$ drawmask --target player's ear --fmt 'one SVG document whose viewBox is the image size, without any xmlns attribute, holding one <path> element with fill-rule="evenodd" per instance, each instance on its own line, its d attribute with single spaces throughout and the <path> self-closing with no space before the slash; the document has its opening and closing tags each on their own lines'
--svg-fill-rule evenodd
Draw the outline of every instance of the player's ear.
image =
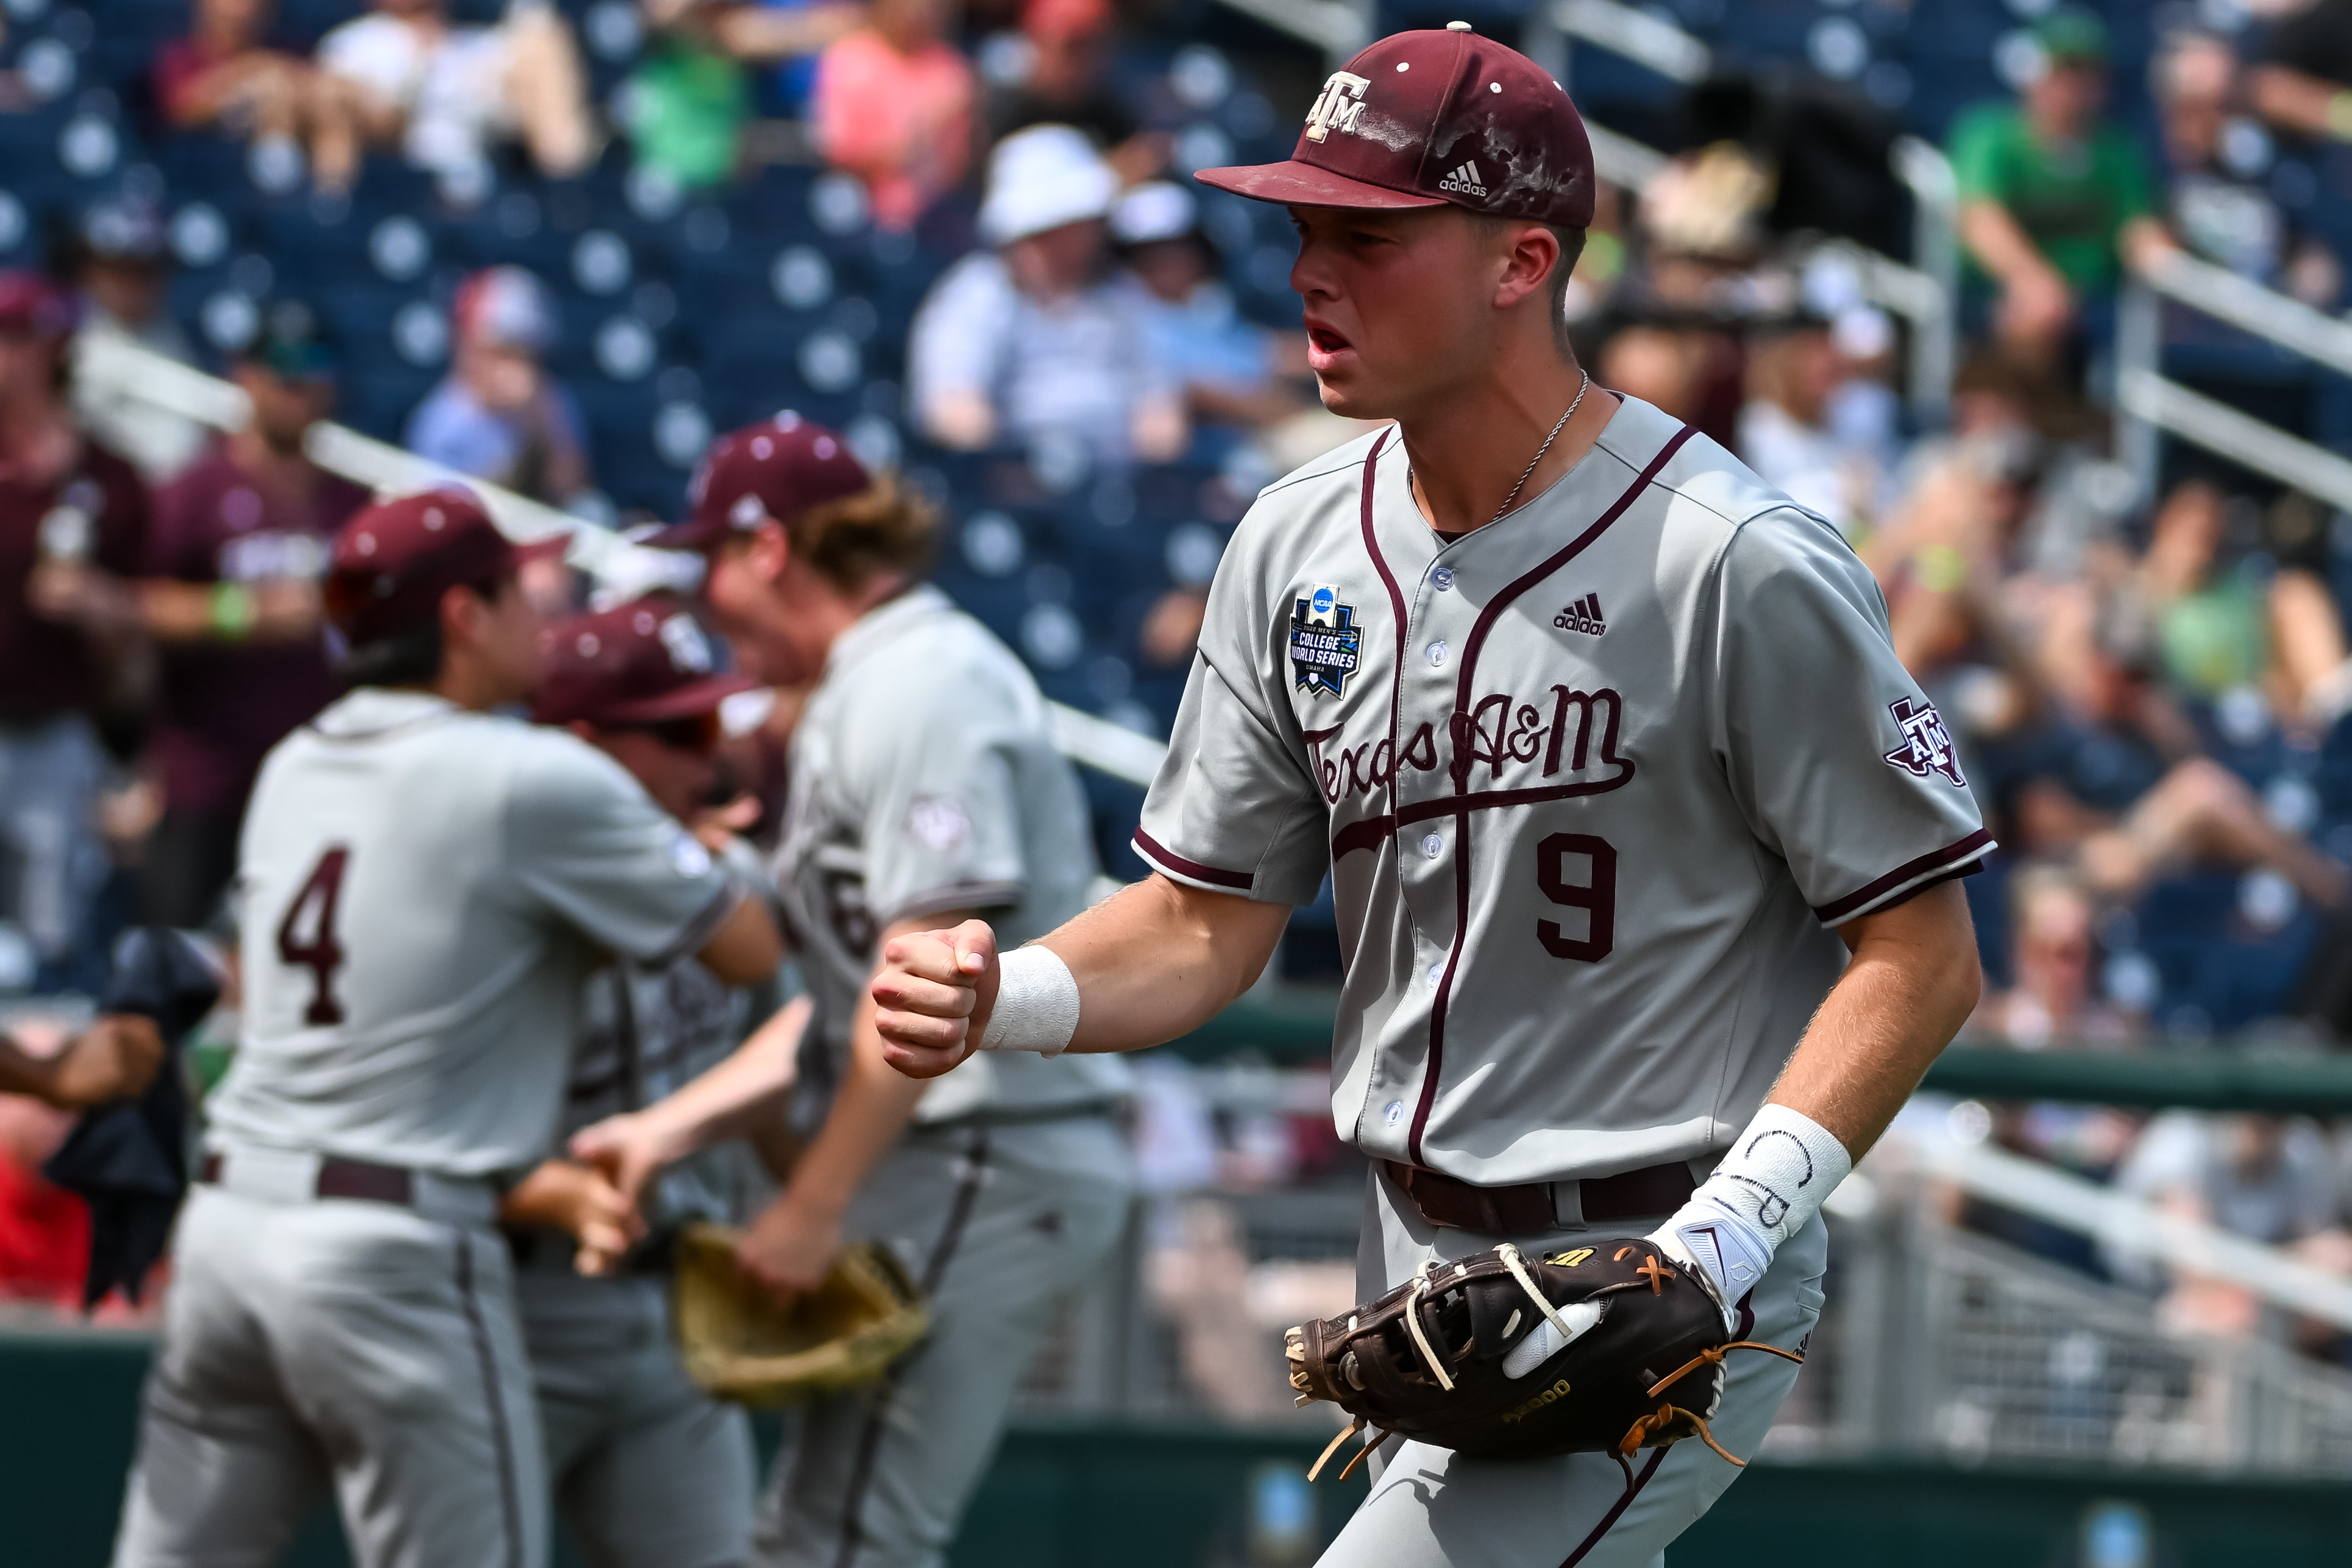
<svg viewBox="0 0 2352 1568">
<path fill-rule="evenodd" d="M 771 584 L 780 581 L 791 560 L 793 553 L 790 536 L 782 524 L 772 517 L 763 517 L 749 536 L 746 555 L 748 563 L 761 581 Z"/>
<path fill-rule="evenodd" d="M 469 586 L 453 585 L 445 589 L 438 602 L 439 622 L 445 641 L 456 637 L 472 638 L 478 627 L 484 602 Z"/>
<path fill-rule="evenodd" d="M 1528 221 L 1507 225 L 1500 241 L 1505 249 L 1504 263 L 1494 302 L 1500 310 L 1515 308 L 1533 295 L 1549 294 L 1554 266 L 1567 264 L 1559 237 L 1547 225 Z"/>
</svg>

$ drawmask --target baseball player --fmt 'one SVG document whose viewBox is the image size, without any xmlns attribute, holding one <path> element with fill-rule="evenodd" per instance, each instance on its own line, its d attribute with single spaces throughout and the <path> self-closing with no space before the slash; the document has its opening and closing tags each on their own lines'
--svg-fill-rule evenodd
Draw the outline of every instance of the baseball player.
<svg viewBox="0 0 2352 1568">
<path fill-rule="evenodd" d="M 991 1058 L 926 1087 L 887 1068 L 867 994 L 880 946 L 891 937 L 985 911 L 1003 929 L 1041 936 L 1082 909 L 1097 871 L 1082 793 L 1051 739 L 1042 695 L 1013 653 L 919 577 L 932 539 L 929 511 L 893 481 L 876 482 L 834 434 L 787 413 L 720 439 L 695 481 L 690 518 L 651 542 L 707 553 L 710 607 L 768 680 L 814 685 L 791 743 L 789 797 L 773 872 L 814 1009 L 793 1100 L 808 1141 L 782 1195 L 752 1223 L 739 1253 L 746 1269 L 784 1295 L 815 1286 L 845 1240 L 895 1244 L 932 1305 L 928 1341 L 882 1385 L 798 1406 L 760 1508 L 753 1562 L 836 1568 L 927 1568 L 938 1563 L 994 1448 L 1015 1387 L 1055 1308 L 1108 1253 L 1124 1220 L 1129 1186 L 1125 1146 L 1106 1115 L 1126 1087 L 1123 1066 L 1099 1059 Z M 625 1169 L 646 1163 L 604 1146 Z"/>
<path fill-rule="evenodd" d="M 1289 162 L 1202 172 L 1207 183 L 1289 206 L 1301 240 L 1294 272 L 1324 402 L 1341 415 L 1396 422 L 1271 486 L 1239 528 L 1219 574 L 1171 747 L 1134 841 L 1156 874 L 1025 948 L 980 921 L 891 943 L 874 989 L 889 1061 L 919 1075 L 1010 1052 L 1116 1051 L 1170 1039 L 1208 1019 L 1255 978 L 1294 906 L 1333 876 L 1348 967 L 1337 1014 L 1332 1104 L 1338 1131 L 1372 1160 L 1359 1284 L 1369 1301 L 1436 1259 L 1646 1232 L 1682 1267 L 1702 1269 L 1738 1336 L 1794 1350 L 1816 1322 L 1825 1259 L 1820 1200 L 1877 1135 L 1974 1003 L 1978 960 L 1957 876 L 1991 847 L 1948 734 L 1890 648 L 1882 596 L 1833 528 L 1773 492 L 1716 444 L 1650 405 L 1593 387 L 1564 341 L 1559 298 L 1592 211 L 1593 169 L 1584 128 L 1563 90 L 1530 61 L 1456 25 L 1380 40 L 1328 79 Z M 1415 1442 L 1391 1446 L 1367 1501 L 1324 1558 L 1345 1564 L 1650 1564 L 1729 1482 L 1736 1470 L 1696 1441 L 1637 1453 L 1630 1479 L 1606 1453 L 1502 1463 Z M 1713 1432 L 1730 1454 L 1753 1453 L 1796 1372 L 1778 1355 L 1737 1357 Z"/>
<path fill-rule="evenodd" d="M 586 975 L 599 949 L 646 962 L 692 953 L 721 981 L 763 980 L 781 959 L 772 929 L 732 877 L 612 758 L 572 736 L 492 712 L 529 696 L 538 675 L 541 621 L 517 582 L 523 558 L 467 495 L 442 490 L 369 507 L 336 536 L 325 592 L 353 689 L 278 745 L 263 766 L 239 848 L 244 995 L 240 1049 L 211 1103 L 202 1174 L 176 1230 L 176 1266 L 113 1561 L 121 1568 L 273 1563 L 315 1498 L 331 1484 L 362 1568 L 537 1568 L 547 1552 L 547 1487 L 503 1239 L 493 1226 L 502 1189 L 536 1163 L 554 1134 Z"/>
<path fill-rule="evenodd" d="M 623 1196 L 587 1166 L 562 1159 L 547 1161 L 507 1200 L 506 1218 L 541 1222 L 511 1228 L 517 1297 L 558 1507 L 590 1561 L 605 1568 L 728 1568 L 748 1560 L 755 1478 L 750 1427 L 740 1407 L 714 1402 L 688 1379 L 672 1343 L 664 1237 L 690 1218 L 731 1218 L 739 1204 L 723 1150 L 695 1165 L 677 1165 L 645 1191 Z M 695 616 L 677 602 L 655 597 L 568 619 L 550 630 L 533 714 L 540 723 L 561 726 L 625 767 L 660 808 L 683 823 L 699 815 L 714 785 L 721 702 L 755 684 L 719 668 L 714 648 Z M 655 1102 L 730 1054 L 751 1019 L 775 1010 L 752 993 L 724 984 L 691 956 L 664 964 L 609 963 L 590 976 L 563 1114 L 563 1134 Z M 731 835 L 709 845 L 751 887 L 763 876 L 757 856 Z M 635 1222 L 629 1200 L 640 1203 L 653 1239 L 622 1261 Z M 538 1202 L 517 1202 L 527 1188 L 540 1189 Z"/>
</svg>

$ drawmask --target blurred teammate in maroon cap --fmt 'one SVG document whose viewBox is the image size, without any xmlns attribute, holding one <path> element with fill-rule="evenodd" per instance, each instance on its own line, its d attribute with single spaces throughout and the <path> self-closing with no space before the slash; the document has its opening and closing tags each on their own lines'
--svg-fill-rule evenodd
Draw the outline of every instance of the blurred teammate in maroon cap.
<svg viewBox="0 0 2352 1568">
<path fill-rule="evenodd" d="M 683 1163 L 657 1182 L 615 1167 L 612 1186 L 585 1157 L 551 1156 L 509 1193 L 502 1211 L 517 1265 L 516 1291 L 557 1508 L 587 1560 L 618 1568 L 745 1563 L 750 1558 L 756 1462 L 745 1412 L 710 1398 L 688 1375 L 669 1329 L 667 1260 L 678 1229 L 694 1219 L 738 1220 L 733 1150 L 692 1156 L 693 1139 L 664 1146 Z M 705 817 L 719 766 L 720 705 L 755 684 L 719 667 L 722 654 L 687 605 L 664 595 L 558 621 L 546 634 L 534 718 L 563 728 L 620 764 L 657 804 L 751 887 L 765 879 L 758 854 Z M 772 988 L 730 987 L 693 957 L 605 964 L 588 977 L 555 1149 L 594 1124 L 659 1123 L 673 1115 L 683 1086 L 787 1073 L 808 1011 L 804 1001 L 774 1012 Z M 632 1266 L 616 1266 L 641 1237 Z M 593 1138 L 573 1155 L 594 1155 Z"/>
<path fill-rule="evenodd" d="M 933 1317 L 929 1344 L 881 1386 L 816 1396 L 797 1408 L 762 1496 L 750 1561 L 765 1568 L 921 1568 L 941 1563 L 1007 1418 L 1016 1379 L 1066 1299 L 1112 1248 L 1128 1208 L 1127 1152 L 1108 1115 L 1128 1087 L 1122 1065 L 1096 1059 L 1031 1060 L 967 1075 L 943 1094 L 890 1071 L 866 998 L 878 956 L 893 937 L 983 909 L 1009 933 L 1042 933 L 1083 909 L 1098 869 L 1083 789 L 1055 743 L 1049 707 L 1020 658 L 921 576 L 932 546 L 930 508 L 890 476 L 869 476 L 835 434 L 786 413 L 721 440 L 696 480 L 688 521 L 656 539 L 708 552 L 708 603 L 767 680 L 809 687 L 791 738 L 788 794 L 771 871 L 808 989 L 810 1040 L 765 1026 L 727 1063 L 666 1102 L 585 1130 L 571 1147 L 616 1172 L 625 1191 L 719 1126 L 782 1123 L 814 1130 L 779 1194 L 747 1226 L 736 1253 L 745 1272 L 784 1299 L 818 1288 L 845 1241 L 910 1245 Z"/>
<path fill-rule="evenodd" d="M 869 611 L 917 582 L 931 558 L 933 520 L 929 507 L 894 477 L 871 476 L 836 433 L 786 411 L 715 441 L 690 485 L 688 517 L 645 541 L 656 548 L 696 550 L 709 558 L 706 600 L 747 664 L 771 685 L 802 685 L 816 677 L 833 639 Z"/>
<path fill-rule="evenodd" d="M 1349 952 L 1333 1043 L 1333 1130 L 1372 1166 L 1357 1280 L 1365 1301 L 1422 1278 L 1434 1304 L 1446 1264 L 1508 1242 L 1562 1263 L 1638 1249 L 1712 1291 L 1727 1334 L 1784 1353 L 1748 1357 L 1703 1395 L 1709 1440 L 1654 1448 L 1655 1427 L 1633 1425 L 1622 1450 L 1495 1460 L 1366 1428 L 1371 1490 L 1321 1560 L 1327 1568 L 1436 1568 L 1454 1563 L 1650 1568 L 1762 1444 L 1820 1312 L 1827 1243 L 1819 1204 L 1882 1132 L 1975 1004 L 1981 976 L 1959 888 L 1990 843 L 1942 721 L 1894 653 L 1880 591 L 1842 537 L 1673 414 L 1593 385 L 1568 343 L 1560 299 L 1594 209 L 1588 134 L 1562 87 L 1528 58 L 1457 24 L 1383 38 L 1327 78 L 1286 162 L 1200 172 L 1204 183 L 1288 207 L 1301 239 L 1293 272 L 1322 400 L 1335 413 L 1392 423 L 1268 486 L 1234 533 L 1213 584 L 1188 688 L 1133 843 L 1154 874 L 1044 937 L 946 919 L 889 945 L 872 988 L 887 1061 L 914 1077 L 949 1075 L 976 1051 L 1067 1055 L 1149 1048 L 1194 1030 L 1256 980 L 1295 907 L 1330 886 Z M 1555 1356 L 1586 1332 L 1543 1308 L 1478 1333 L 1476 1350 L 1528 1392 L 1496 1416 L 1504 1426 L 1569 1389 Z M 1611 1322 L 1631 1366 L 1660 1357 L 1628 1312 Z M 1460 1363 L 1474 1348 L 1459 1338 L 1423 1355 Z"/>
<path fill-rule="evenodd" d="M 561 538 L 518 546 L 502 535 L 473 496 L 454 487 L 405 497 L 372 507 L 352 518 L 335 538 L 325 589 L 328 615 L 346 644 L 338 670 L 348 685 L 427 687 L 466 708 L 483 711 L 525 699 L 537 685 L 541 618 L 520 583 L 520 569 L 530 560 L 560 555 L 565 544 Z"/>
<path fill-rule="evenodd" d="M 0 860 L 15 869 L 0 882 L 0 922 L 22 930 L 45 965 L 67 959 L 108 865 L 94 808 L 106 767 L 92 722 L 121 684 L 115 677 L 133 635 L 90 585 L 107 575 L 136 573 L 146 553 L 151 508 L 144 485 L 127 461 L 81 434 L 74 422 L 61 370 L 77 321 L 73 301 L 37 273 L 0 270 Z"/>
<path fill-rule="evenodd" d="M 757 683 L 740 674 L 720 670 L 710 640 L 690 611 L 676 601 L 654 597 L 558 622 L 546 634 L 533 715 L 539 723 L 562 725 L 624 764 L 671 815 L 689 823 L 706 805 L 716 778 L 721 706 L 730 696 L 757 689 Z"/>
<path fill-rule="evenodd" d="M 772 981 L 782 947 L 761 902 L 616 759 L 566 729 L 503 713 L 539 685 L 541 621 L 518 580 L 525 561 L 559 545 L 509 543 L 469 494 L 445 488 L 367 507 L 336 535 L 323 595 L 352 689 L 280 741 L 265 760 L 241 829 L 237 871 L 243 1024 L 236 1060 L 208 1103 L 204 1158 L 174 1234 L 174 1273 L 113 1559 L 116 1568 L 274 1560 L 331 1481 L 355 1563 L 507 1568 L 547 1560 L 551 1464 L 570 1465 L 578 1427 L 541 1422 L 517 1302 L 518 1252 L 499 1224 L 567 1232 L 587 1269 L 607 1265 L 631 1240 L 631 1201 L 590 1166 L 547 1160 L 599 966 L 693 968 L 713 992 Z M 639 1394 L 693 1417 L 708 1448 L 670 1440 L 662 1451 L 734 1482 L 732 1535 L 713 1542 L 718 1506 L 640 1552 L 600 1552 L 598 1562 L 741 1562 L 751 1456 L 744 1435 L 677 1377 Z M 632 661 L 608 679 L 568 681 L 558 699 L 660 723 L 678 695 Z M 656 1291 L 614 1297 L 635 1321 L 604 1355 L 616 1375 L 635 1351 L 666 1357 Z M 559 1270 L 575 1266 L 569 1245 L 550 1249 Z"/>
</svg>

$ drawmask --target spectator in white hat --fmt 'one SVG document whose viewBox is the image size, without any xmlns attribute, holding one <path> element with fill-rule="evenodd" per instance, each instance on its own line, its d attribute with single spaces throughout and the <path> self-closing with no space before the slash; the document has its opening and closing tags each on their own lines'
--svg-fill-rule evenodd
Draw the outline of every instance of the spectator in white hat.
<svg viewBox="0 0 2352 1568">
<path fill-rule="evenodd" d="M 566 506 L 588 492 L 593 482 L 579 410 L 570 393 L 544 372 L 541 358 L 555 342 L 559 325 L 553 303 L 538 277 L 518 266 L 497 266 L 475 274 L 459 287 L 452 309 L 454 347 L 450 374 L 412 412 L 404 437 L 408 449 L 427 460 L 557 506 Z"/>
<path fill-rule="evenodd" d="M 1137 309 L 1155 355 L 1183 391 L 1188 414 L 1199 423 L 1252 430 L 1276 424 L 1297 413 L 1306 404 L 1297 380 L 1307 373 L 1305 334 L 1278 332 L 1242 319 L 1220 275 L 1220 257 L 1200 224 L 1194 194 L 1171 182 L 1153 181 L 1131 187 L 1118 196 L 1108 215 L 1109 236 L 1137 298 Z"/>
<path fill-rule="evenodd" d="M 940 279 L 914 321 L 908 353 L 908 380 L 918 421 L 929 439 L 962 450 L 1075 437 L 1100 462 L 1166 461 L 1182 454 L 1188 438 L 1181 390 L 1159 361 L 1133 290 L 1117 286 L 1108 276 L 1105 220 L 1118 188 L 1117 177 L 1081 131 L 1046 124 L 1009 135 L 992 152 L 979 225 L 990 247 L 964 259 Z"/>
</svg>

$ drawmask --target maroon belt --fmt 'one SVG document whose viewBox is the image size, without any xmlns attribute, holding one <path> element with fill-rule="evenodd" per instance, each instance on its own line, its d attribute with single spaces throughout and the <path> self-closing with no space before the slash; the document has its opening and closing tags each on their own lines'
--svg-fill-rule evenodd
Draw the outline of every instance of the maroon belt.
<svg viewBox="0 0 2352 1568">
<path fill-rule="evenodd" d="M 1696 1186 L 1686 1163 L 1673 1162 L 1601 1177 L 1493 1186 L 1475 1186 L 1425 1168 L 1384 1160 L 1385 1172 L 1428 1224 L 1503 1237 L 1533 1236 L 1559 1229 L 1565 1224 L 1604 1224 L 1670 1215 L 1690 1197 Z M 1567 1187 L 1574 1187 L 1579 1205 L 1572 1214 L 1556 1200 Z"/>
<path fill-rule="evenodd" d="M 365 1200 L 403 1207 L 412 1206 L 414 1183 L 409 1169 L 331 1156 L 321 1158 L 313 1186 L 316 1197 Z M 206 1153 L 200 1168 L 199 1180 L 209 1185 L 218 1185 L 224 1170 L 224 1155 L 218 1152 Z"/>
</svg>

